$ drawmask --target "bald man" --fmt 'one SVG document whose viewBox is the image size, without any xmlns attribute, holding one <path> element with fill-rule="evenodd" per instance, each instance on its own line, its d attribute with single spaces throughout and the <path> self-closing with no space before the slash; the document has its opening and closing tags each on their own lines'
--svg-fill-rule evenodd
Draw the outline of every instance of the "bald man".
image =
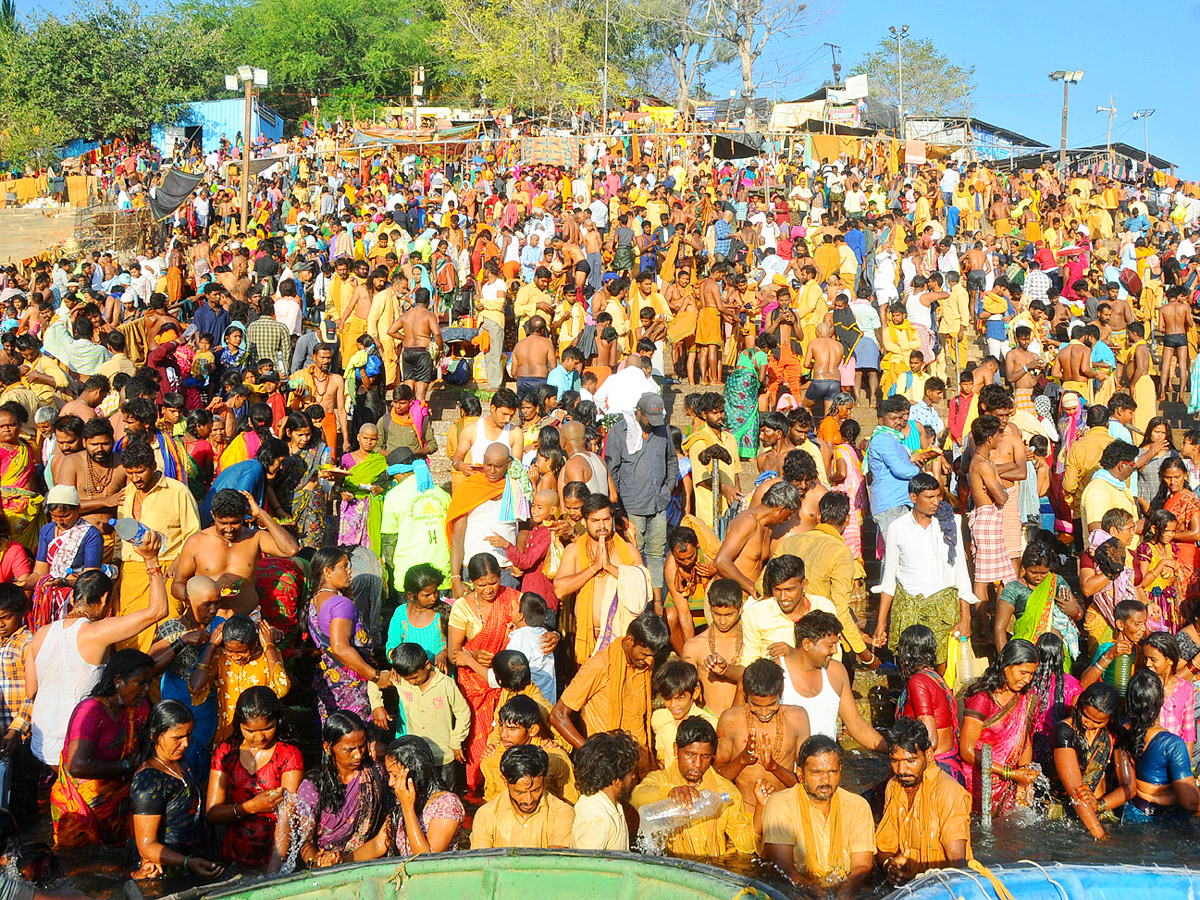
<svg viewBox="0 0 1200 900">
<path fill-rule="evenodd" d="M 517 545 L 522 522 L 502 520 L 502 498 L 507 474 L 512 458 L 508 445 L 493 442 L 484 452 L 480 472 L 474 472 L 455 486 L 447 513 L 447 524 L 450 530 L 452 589 L 457 598 L 465 594 L 466 567 L 476 554 L 488 554 L 494 557 L 502 569 L 501 581 L 504 586 L 519 587 L 519 582 L 511 573 L 511 564 L 505 551 L 507 545 Z M 499 540 L 490 540 L 495 535 Z"/>
<path fill-rule="evenodd" d="M 841 390 L 839 371 L 845 352 L 843 346 L 833 335 L 832 325 L 827 322 L 822 322 L 817 325 L 814 338 L 807 345 L 802 364 L 803 369 L 811 369 L 811 381 L 805 395 L 805 405 L 810 407 L 815 421 L 819 422 L 824 417 L 826 402 L 832 400 Z"/>
<path fill-rule="evenodd" d="M 569 421 L 560 426 L 560 441 L 563 453 L 568 458 L 559 475 L 559 485 L 560 501 L 565 509 L 565 499 L 561 496 L 566 484 L 576 481 L 586 484 L 590 492 L 606 495 L 615 503 L 617 498 L 616 486 L 603 461 L 597 454 L 586 451 L 586 430 L 582 423 Z"/>
</svg>

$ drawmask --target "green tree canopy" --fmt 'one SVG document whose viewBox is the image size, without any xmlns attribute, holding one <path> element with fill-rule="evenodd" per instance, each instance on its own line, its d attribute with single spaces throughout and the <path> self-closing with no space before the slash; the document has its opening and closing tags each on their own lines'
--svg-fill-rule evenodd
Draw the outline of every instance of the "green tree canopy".
<svg viewBox="0 0 1200 900">
<path fill-rule="evenodd" d="M 909 37 L 903 41 L 903 103 L 907 116 L 930 116 L 960 114 L 964 112 L 975 87 L 974 78 L 975 68 L 957 66 L 928 39 Z M 867 74 L 871 96 L 884 103 L 899 106 L 900 84 L 896 40 L 889 36 L 881 38 L 875 50 L 867 54 L 850 70 L 851 74 Z"/>
</svg>

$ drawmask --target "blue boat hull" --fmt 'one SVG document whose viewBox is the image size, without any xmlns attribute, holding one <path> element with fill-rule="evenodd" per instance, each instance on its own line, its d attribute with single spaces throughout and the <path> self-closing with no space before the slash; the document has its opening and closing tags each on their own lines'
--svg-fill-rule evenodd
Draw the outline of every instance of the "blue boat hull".
<svg viewBox="0 0 1200 900">
<path fill-rule="evenodd" d="M 1018 863 L 992 867 L 992 872 L 1016 900 L 1141 900 L 1146 897 L 1155 900 L 1194 900 L 1200 896 L 1200 870 L 1128 865 L 1077 865 L 1053 863 L 1045 866 Z M 975 872 L 955 869 L 930 872 L 891 893 L 885 900 L 999 900 L 994 887 L 987 879 Z"/>
</svg>

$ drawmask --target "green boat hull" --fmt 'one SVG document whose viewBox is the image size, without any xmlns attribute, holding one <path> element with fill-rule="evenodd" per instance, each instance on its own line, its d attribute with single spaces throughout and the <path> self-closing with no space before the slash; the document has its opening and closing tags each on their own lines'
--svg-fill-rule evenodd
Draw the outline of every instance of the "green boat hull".
<svg viewBox="0 0 1200 900">
<path fill-rule="evenodd" d="M 718 868 L 694 862 L 627 853 L 502 849 L 428 855 L 406 859 L 385 859 L 263 880 L 237 880 L 182 892 L 175 899 L 234 900 L 648 900 L 789 900 L 783 894 L 764 884 Z"/>
</svg>

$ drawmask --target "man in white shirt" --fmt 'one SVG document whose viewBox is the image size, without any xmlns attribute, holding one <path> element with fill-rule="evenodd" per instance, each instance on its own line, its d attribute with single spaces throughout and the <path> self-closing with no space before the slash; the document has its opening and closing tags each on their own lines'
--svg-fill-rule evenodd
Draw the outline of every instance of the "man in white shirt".
<svg viewBox="0 0 1200 900">
<path fill-rule="evenodd" d="M 637 776 L 636 772 L 639 759 L 639 747 L 631 735 L 624 731 L 599 732 L 589 737 L 573 756 L 576 783 L 581 795 L 575 806 L 575 817 L 572 832 L 571 849 L 629 851 L 629 836 L 622 805 L 628 802 Z"/>
<path fill-rule="evenodd" d="M 662 390 L 651 377 L 653 363 L 650 357 L 635 354 L 627 359 L 624 368 L 607 378 L 595 394 L 595 402 L 598 409 L 605 414 L 632 412 L 636 409 L 638 401 L 645 393 L 658 393 Z"/>
<path fill-rule="evenodd" d="M 953 205 L 953 195 L 957 188 L 960 180 L 960 176 L 956 164 L 949 163 L 939 183 L 939 187 L 942 192 L 944 203 L 946 207 Z"/>
<path fill-rule="evenodd" d="M 609 221 L 609 209 L 608 204 L 598 197 L 589 205 L 588 209 L 591 214 L 591 218 L 593 223 L 600 232 L 604 232 L 607 230 Z"/>
<path fill-rule="evenodd" d="M 878 624 L 875 632 L 876 646 L 896 647 L 903 629 L 912 624 L 925 624 L 933 630 L 938 647 L 938 665 L 945 662 L 948 639 L 951 632 L 970 635 L 971 631 L 971 605 L 976 601 L 961 538 L 961 525 L 957 516 L 938 517 L 938 509 L 944 493 L 936 477 L 921 472 L 910 480 L 909 493 L 912 509 L 890 523 L 886 532 Z"/>
</svg>

